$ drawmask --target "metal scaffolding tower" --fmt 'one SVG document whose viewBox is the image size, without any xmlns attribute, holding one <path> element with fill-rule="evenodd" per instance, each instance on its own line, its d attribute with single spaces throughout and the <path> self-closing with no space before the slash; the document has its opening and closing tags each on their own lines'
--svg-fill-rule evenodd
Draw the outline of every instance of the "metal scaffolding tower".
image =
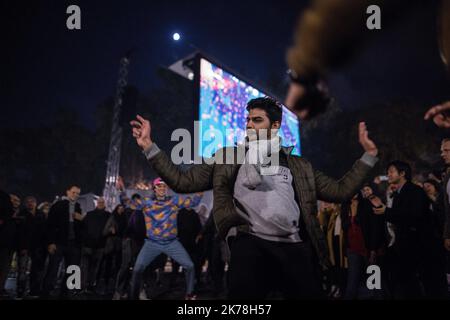
<svg viewBox="0 0 450 320">
<path fill-rule="evenodd" d="M 116 90 L 116 94 L 114 102 L 112 124 L 111 135 L 107 165 L 106 179 L 103 194 L 106 204 L 107 209 L 111 212 L 118 203 L 119 197 L 119 191 L 117 185 L 119 178 L 119 173 L 121 153 L 122 135 L 122 128 L 120 122 L 121 109 L 123 100 L 123 96 L 124 90 L 127 85 L 128 68 L 130 61 L 130 52 L 120 59 L 119 75 Z"/>
</svg>

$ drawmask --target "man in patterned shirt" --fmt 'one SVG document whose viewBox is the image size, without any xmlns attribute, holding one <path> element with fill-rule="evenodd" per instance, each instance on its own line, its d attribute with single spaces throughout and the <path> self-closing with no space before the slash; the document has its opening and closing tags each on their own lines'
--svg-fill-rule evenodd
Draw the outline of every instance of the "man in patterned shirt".
<svg viewBox="0 0 450 320">
<path fill-rule="evenodd" d="M 141 204 L 145 219 L 145 223 L 147 232 L 147 238 L 137 258 L 133 271 L 131 290 L 131 298 L 134 299 L 139 295 L 143 274 L 147 266 L 159 255 L 163 253 L 177 262 L 185 269 L 186 275 L 186 300 L 196 299 L 193 293 L 195 279 L 194 264 L 183 246 L 177 239 L 177 214 L 180 208 L 192 208 L 198 205 L 202 197 L 201 193 L 196 194 L 192 197 L 186 196 L 181 196 L 176 194 L 171 196 L 167 195 L 167 186 L 160 177 L 153 181 L 154 191 L 154 198 L 144 198 Z"/>
</svg>

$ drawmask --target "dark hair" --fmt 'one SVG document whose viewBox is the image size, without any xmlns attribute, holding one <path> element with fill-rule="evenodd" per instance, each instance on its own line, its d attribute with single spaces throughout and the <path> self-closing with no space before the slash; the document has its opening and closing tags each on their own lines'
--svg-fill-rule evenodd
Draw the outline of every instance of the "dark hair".
<svg viewBox="0 0 450 320">
<path fill-rule="evenodd" d="M 369 183 L 371 182 L 367 182 L 365 183 L 364 183 L 361 189 L 366 188 L 364 187 L 368 187 L 374 191 L 374 187 L 373 184 Z"/>
<path fill-rule="evenodd" d="M 75 184 L 71 184 L 71 186 L 70 184 L 66 190 L 68 191 L 75 187 L 79 189 L 82 189 L 78 186 L 80 185 Z"/>
<path fill-rule="evenodd" d="M 357 196 L 358 205 L 357 206 L 357 213 L 358 213 L 355 218 L 355 221 L 359 226 L 360 222 L 361 215 L 359 214 L 363 207 L 364 201 L 366 205 L 368 201 L 368 200 L 363 198 L 361 191 L 359 191 L 350 198 L 344 201 L 341 205 L 341 212 L 342 226 L 344 230 L 348 230 L 350 223 L 349 213 L 351 212 L 351 204 L 353 200 L 352 200 L 355 195 Z"/>
<path fill-rule="evenodd" d="M 280 103 L 279 103 L 275 100 L 269 97 L 260 97 L 262 98 L 258 98 L 250 100 L 247 105 L 246 110 L 248 111 L 258 108 L 256 109 L 261 109 L 265 111 L 271 123 L 271 124 L 276 121 L 280 122 L 281 125 L 282 119 L 282 108 Z"/>
<path fill-rule="evenodd" d="M 136 193 L 132 195 L 131 199 L 133 200 L 137 199 L 141 199 L 141 195 L 137 193 Z"/>
<path fill-rule="evenodd" d="M 116 206 L 113 211 L 113 214 L 118 214 L 118 209 L 121 207 L 125 209 L 125 206 L 121 204 L 120 204 L 116 205 Z"/>
<path fill-rule="evenodd" d="M 15 196 L 21 200 L 22 200 L 22 198 L 19 194 L 18 192 L 10 192 L 9 194 L 10 198 L 11 196 Z"/>
<path fill-rule="evenodd" d="M 407 181 L 411 181 L 412 177 L 412 171 L 411 167 L 408 163 L 398 160 L 396 160 L 389 163 L 386 168 L 387 169 L 392 166 L 397 170 L 399 174 L 402 172 L 404 173 L 404 176 Z"/>
<path fill-rule="evenodd" d="M 25 201 L 26 201 L 30 199 L 36 202 L 37 202 L 37 198 L 33 196 L 27 196 L 25 197 Z"/>
<path fill-rule="evenodd" d="M 427 180 L 423 182 L 423 184 L 428 183 L 434 186 L 435 190 L 437 191 L 435 192 L 441 193 L 442 189 L 441 191 L 441 186 L 438 182 L 433 179 L 427 179 Z"/>
<path fill-rule="evenodd" d="M 365 187 L 369 187 L 372 191 L 372 195 L 379 197 L 380 191 L 377 185 L 371 182 L 368 182 L 364 184 L 363 185 L 361 189 L 361 192 Z"/>
</svg>

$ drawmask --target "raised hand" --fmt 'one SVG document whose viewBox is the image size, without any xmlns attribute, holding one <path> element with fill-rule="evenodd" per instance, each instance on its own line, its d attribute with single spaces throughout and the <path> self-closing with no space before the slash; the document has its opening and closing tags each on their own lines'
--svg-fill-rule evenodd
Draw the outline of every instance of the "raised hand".
<svg viewBox="0 0 450 320">
<path fill-rule="evenodd" d="M 130 124 L 132 126 L 132 130 L 133 136 L 136 140 L 137 144 L 144 150 L 146 150 L 150 148 L 153 142 L 152 141 L 150 136 L 151 132 L 151 127 L 150 122 L 139 115 L 137 115 L 136 120 L 131 121 Z"/>
<path fill-rule="evenodd" d="M 380 207 L 384 205 L 380 198 L 375 196 L 373 196 L 369 198 L 369 200 L 375 208 L 376 207 Z"/>
<path fill-rule="evenodd" d="M 361 145 L 367 153 L 373 156 L 375 156 L 378 154 L 378 150 L 374 142 L 368 137 L 368 133 L 367 128 L 365 122 L 360 122 L 359 125 L 359 141 Z"/>
<path fill-rule="evenodd" d="M 306 119 L 308 116 L 308 109 L 302 109 L 298 108 L 298 102 L 302 99 L 306 92 L 305 88 L 304 87 L 300 85 L 295 83 L 291 83 L 286 97 L 285 104 L 289 109 L 296 113 L 298 117 L 302 120 Z"/>
<path fill-rule="evenodd" d="M 438 127 L 448 129 L 450 128 L 450 101 L 448 101 L 444 103 L 431 108 L 427 111 L 424 117 L 425 120 L 428 120 L 433 119 L 433 121 Z"/>
<path fill-rule="evenodd" d="M 84 217 L 81 213 L 75 212 L 73 215 L 73 218 L 76 220 L 81 221 L 85 218 Z"/>
<path fill-rule="evenodd" d="M 286 107 L 292 111 L 302 120 L 309 120 L 322 113 L 326 110 L 331 100 L 328 94 L 328 89 L 325 82 L 321 81 L 314 85 L 305 86 L 298 83 L 292 82 L 289 87 L 285 102 Z"/>
</svg>

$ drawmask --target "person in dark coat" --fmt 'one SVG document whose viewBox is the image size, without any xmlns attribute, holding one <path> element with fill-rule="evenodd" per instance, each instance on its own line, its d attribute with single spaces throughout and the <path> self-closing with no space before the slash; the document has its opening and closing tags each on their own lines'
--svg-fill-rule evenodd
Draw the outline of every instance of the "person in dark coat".
<svg viewBox="0 0 450 320">
<path fill-rule="evenodd" d="M 126 211 L 124 205 L 118 204 L 109 217 L 104 229 L 103 234 L 106 238 L 106 242 L 103 262 L 102 263 L 101 271 L 105 284 L 107 292 L 115 290 L 114 289 L 116 278 L 121 265 L 122 253 L 122 241 L 124 237 L 128 222 L 129 216 L 129 212 Z"/>
<path fill-rule="evenodd" d="M 21 211 L 20 215 L 24 220 L 17 229 L 18 237 L 18 267 L 17 296 L 21 297 L 24 295 L 28 278 L 28 264 L 31 259 L 31 268 L 29 276 L 30 284 L 30 289 L 29 296 L 35 298 L 40 296 L 42 288 L 42 284 L 45 267 L 45 260 L 47 256 L 46 221 L 45 214 L 37 209 L 37 202 L 36 198 L 32 196 L 25 197 L 25 209 Z"/>
<path fill-rule="evenodd" d="M 82 244 L 83 244 L 82 251 L 82 257 L 81 261 L 82 269 L 82 281 L 84 290 L 89 291 L 93 291 L 95 288 L 100 266 L 104 253 L 106 237 L 102 234 L 108 220 L 110 213 L 106 211 L 105 202 L 104 198 L 100 197 L 97 201 L 97 205 L 95 209 L 87 213 L 83 221 Z"/>
<path fill-rule="evenodd" d="M 55 287 L 59 265 L 63 259 L 66 267 L 73 265 L 80 266 L 82 221 L 83 217 L 81 207 L 77 200 L 80 193 L 80 188 L 74 185 L 66 190 L 66 196 L 52 206 L 50 210 L 47 222 L 47 229 L 49 261 L 47 272 L 44 281 L 44 294 L 48 296 Z M 61 296 L 66 297 L 67 292 L 66 280 L 69 274 L 65 273 L 61 292 Z"/>
<path fill-rule="evenodd" d="M 393 286 L 394 298 L 404 299 L 432 298 L 445 298 L 447 289 L 445 270 L 445 262 L 442 238 L 437 241 L 433 230 L 433 215 L 430 209 L 431 203 L 424 190 L 411 182 L 411 169 L 408 163 L 400 161 L 393 161 L 387 167 L 389 182 L 397 186 L 393 198 L 392 208 L 387 208 L 379 199 L 373 202 L 377 208 L 373 209 L 376 214 L 384 214 L 386 220 L 395 226 L 395 241 L 392 247 L 394 263 L 392 263 L 395 282 Z"/>
<path fill-rule="evenodd" d="M 380 263 L 384 254 L 385 245 L 384 228 L 384 218 L 373 214 L 372 205 L 369 199 L 363 197 L 361 193 L 357 193 L 351 200 L 344 203 L 341 209 L 342 227 L 344 231 L 344 247 L 346 251 L 348 266 L 347 285 L 345 295 L 345 299 L 353 299 L 362 298 L 360 290 L 361 285 L 367 266 Z"/>
</svg>

